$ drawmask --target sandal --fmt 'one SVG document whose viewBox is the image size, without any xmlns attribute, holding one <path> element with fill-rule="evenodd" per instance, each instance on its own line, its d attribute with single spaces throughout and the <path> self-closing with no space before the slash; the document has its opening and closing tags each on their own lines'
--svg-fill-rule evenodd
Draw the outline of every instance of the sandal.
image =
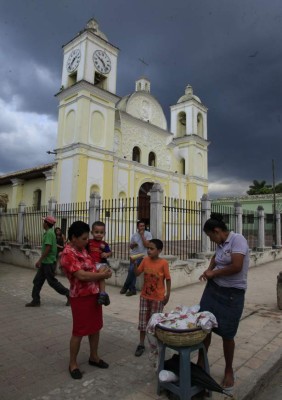
<svg viewBox="0 0 282 400">
<path fill-rule="evenodd" d="M 99 362 L 96 362 L 89 359 L 89 362 L 88 360 L 89 365 L 98 367 L 99 368 L 103 369 L 107 369 L 109 366 L 110 365 L 101 359 L 100 358 Z"/>
<path fill-rule="evenodd" d="M 145 346 L 141 345 L 138 345 L 136 349 L 135 354 L 136 357 L 140 357 L 144 352 L 145 350 Z"/>
<path fill-rule="evenodd" d="M 69 368 L 69 372 L 72 378 L 75 379 L 82 379 L 82 375 L 81 371 L 77 368 L 73 370 L 70 369 L 70 366 Z"/>
</svg>

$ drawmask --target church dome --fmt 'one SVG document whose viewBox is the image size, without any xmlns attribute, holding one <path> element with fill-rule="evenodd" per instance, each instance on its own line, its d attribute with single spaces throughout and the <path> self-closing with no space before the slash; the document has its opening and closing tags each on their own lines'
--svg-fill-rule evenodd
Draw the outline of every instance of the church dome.
<svg viewBox="0 0 282 400">
<path fill-rule="evenodd" d="M 185 92 L 185 94 L 178 99 L 177 103 L 180 103 L 193 99 L 200 103 L 201 103 L 201 101 L 199 97 L 193 94 L 193 89 L 191 85 L 189 83 L 186 87 Z"/>
<path fill-rule="evenodd" d="M 119 101 L 116 106 L 118 110 L 125 112 L 130 115 L 134 117 L 149 123 L 158 127 L 165 130 L 167 129 L 167 122 L 164 113 L 160 104 L 150 92 L 151 85 L 149 80 L 145 77 L 141 77 L 136 81 L 135 92 L 122 98 Z"/>
</svg>

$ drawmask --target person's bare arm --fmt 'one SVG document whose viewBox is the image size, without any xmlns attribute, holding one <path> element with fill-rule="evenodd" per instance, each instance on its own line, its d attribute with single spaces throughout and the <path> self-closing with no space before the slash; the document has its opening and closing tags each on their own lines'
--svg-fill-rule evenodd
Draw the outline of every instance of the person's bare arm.
<svg viewBox="0 0 282 400">
<path fill-rule="evenodd" d="M 139 229 L 139 233 L 142 240 L 144 246 L 147 247 L 151 244 L 150 243 L 147 239 L 146 241 L 145 234 L 145 229 L 143 230 L 144 229 L 140 230 Z"/>
<path fill-rule="evenodd" d="M 171 281 L 170 279 L 166 279 L 166 294 L 164 298 L 164 301 L 163 302 L 165 306 L 168 302 L 170 297 L 171 287 Z"/>
<path fill-rule="evenodd" d="M 98 281 L 103 279 L 107 279 L 111 277 L 112 273 L 111 269 L 107 267 L 102 269 L 98 272 L 90 272 L 82 270 L 79 270 L 73 273 L 73 274 L 78 280 L 86 282 Z"/>
<path fill-rule="evenodd" d="M 215 277 L 228 276 L 233 275 L 240 272 L 242 270 L 243 266 L 243 261 L 245 256 L 244 254 L 236 253 L 232 253 L 231 256 L 231 263 L 227 265 L 223 268 L 215 270 L 214 269 L 212 270 L 208 269 L 204 272 L 202 276 L 204 280 L 211 279 Z"/>
<path fill-rule="evenodd" d="M 40 258 L 38 260 L 35 265 L 37 269 L 38 268 L 40 267 L 43 260 L 47 257 L 51 250 L 51 245 L 46 245 L 44 252 L 42 253 Z"/>
<path fill-rule="evenodd" d="M 216 264 L 215 260 L 215 256 L 214 254 L 210 261 L 209 267 L 203 272 L 204 273 L 200 275 L 199 280 L 206 280 L 207 278 L 206 279 L 206 274 L 208 271 L 212 271 L 215 268 Z"/>
<path fill-rule="evenodd" d="M 138 268 L 139 267 L 135 261 L 134 266 L 134 272 L 136 276 L 137 276 L 141 275 L 143 271 L 139 271 Z"/>
<path fill-rule="evenodd" d="M 101 254 L 101 258 L 107 258 L 111 257 L 112 253 L 113 252 L 102 252 Z"/>
</svg>

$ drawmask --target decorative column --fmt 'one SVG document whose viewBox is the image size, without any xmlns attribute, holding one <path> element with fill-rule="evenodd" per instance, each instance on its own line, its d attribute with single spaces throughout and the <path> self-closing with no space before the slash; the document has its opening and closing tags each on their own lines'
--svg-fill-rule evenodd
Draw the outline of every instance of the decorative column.
<svg viewBox="0 0 282 400">
<path fill-rule="evenodd" d="M 235 214 L 235 232 L 241 234 L 242 234 L 243 228 L 243 221 L 242 214 L 243 214 L 242 210 L 242 206 L 239 202 L 235 202 L 234 204 Z"/>
<path fill-rule="evenodd" d="M 44 204 L 46 205 L 48 201 L 48 199 L 52 198 L 53 194 L 54 194 L 54 190 L 53 185 L 54 187 L 55 170 L 53 169 L 43 172 L 43 173 L 45 176 L 46 185 L 45 186 L 45 200 Z"/>
<path fill-rule="evenodd" d="M 163 214 L 163 190 L 160 184 L 159 183 L 155 183 L 151 189 L 150 192 L 151 197 L 150 198 L 150 230 L 153 238 L 155 238 L 162 239 L 163 235 L 162 236 Z"/>
<path fill-rule="evenodd" d="M 23 244 L 24 242 L 24 219 L 25 207 L 26 207 L 25 203 L 21 202 L 20 201 L 18 208 L 18 214 L 17 233 L 17 241 L 19 244 Z"/>
<path fill-rule="evenodd" d="M 276 247 L 281 247 L 281 216 L 279 211 L 277 209 L 276 213 L 275 218 L 276 216 Z"/>
<path fill-rule="evenodd" d="M 23 191 L 23 186 L 24 180 L 20 179 L 12 179 L 12 195 L 11 207 L 9 208 L 14 208 L 18 207 L 18 204 L 22 201 Z"/>
<path fill-rule="evenodd" d="M 202 206 L 201 209 L 201 224 L 202 232 L 205 222 L 210 218 L 211 210 L 211 202 L 208 198 L 208 194 L 204 194 L 201 199 Z M 202 234 L 202 248 L 201 250 L 203 253 L 207 253 L 211 251 L 210 240 L 208 236 L 204 234 Z"/>
<path fill-rule="evenodd" d="M 97 192 L 96 194 L 95 192 L 90 194 L 89 211 L 89 225 L 91 229 L 92 225 L 94 222 L 99 220 L 100 212 L 100 205 L 101 197 Z"/>
<path fill-rule="evenodd" d="M 119 193 L 118 192 L 118 176 L 119 164 L 117 160 L 115 159 L 114 158 L 113 167 L 113 198 L 118 198 Z M 91 199 L 91 196 L 90 197 Z"/>
<path fill-rule="evenodd" d="M 263 250 L 265 246 L 265 224 L 264 213 L 264 209 L 262 206 L 258 206 L 257 210 L 258 214 L 258 248 L 259 250 Z"/>
<path fill-rule="evenodd" d="M 48 202 L 48 215 L 50 215 L 54 217 L 55 219 L 56 217 L 56 208 L 57 202 L 55 198 L 53 197 L 51 197 Z"/>
</svg>

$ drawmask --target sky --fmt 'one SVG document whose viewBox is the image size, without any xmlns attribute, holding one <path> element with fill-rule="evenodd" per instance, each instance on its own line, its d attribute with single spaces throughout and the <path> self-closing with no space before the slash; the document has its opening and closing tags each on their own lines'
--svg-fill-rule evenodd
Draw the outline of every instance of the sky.
<svg viewBox="0 0 282 400">
<path fill-rule="evenodd" d="M 151 94 L 158 99 L 164 111 L 170 127 L 170 108 L 184 93 L 187 84 L 191 84 L 195 93 L 208 108 L 208 139 L 209 191 L 211 198 L 244 195 L 254 179 L 273 184 L 272 159 L 275 166 L 274 175 L 276 184 L 282 180 L 282 0 L 66 0 L 0 0 L 0 175 L 54 161 L 54 156 L 45 153 L 56 148 L 58 102 L 54 95 L 60 90 L 63 54 L 62 47 L 85 27 L 90 18 L 95 18 L 111 43 L 119 48 L 117 94 L 123 96 L 133 93 L 136 79 L 145 74 L 151 80 Z M 143 64 L 140 59 L 144 60 L 148 66 Z"/>
</svg>

